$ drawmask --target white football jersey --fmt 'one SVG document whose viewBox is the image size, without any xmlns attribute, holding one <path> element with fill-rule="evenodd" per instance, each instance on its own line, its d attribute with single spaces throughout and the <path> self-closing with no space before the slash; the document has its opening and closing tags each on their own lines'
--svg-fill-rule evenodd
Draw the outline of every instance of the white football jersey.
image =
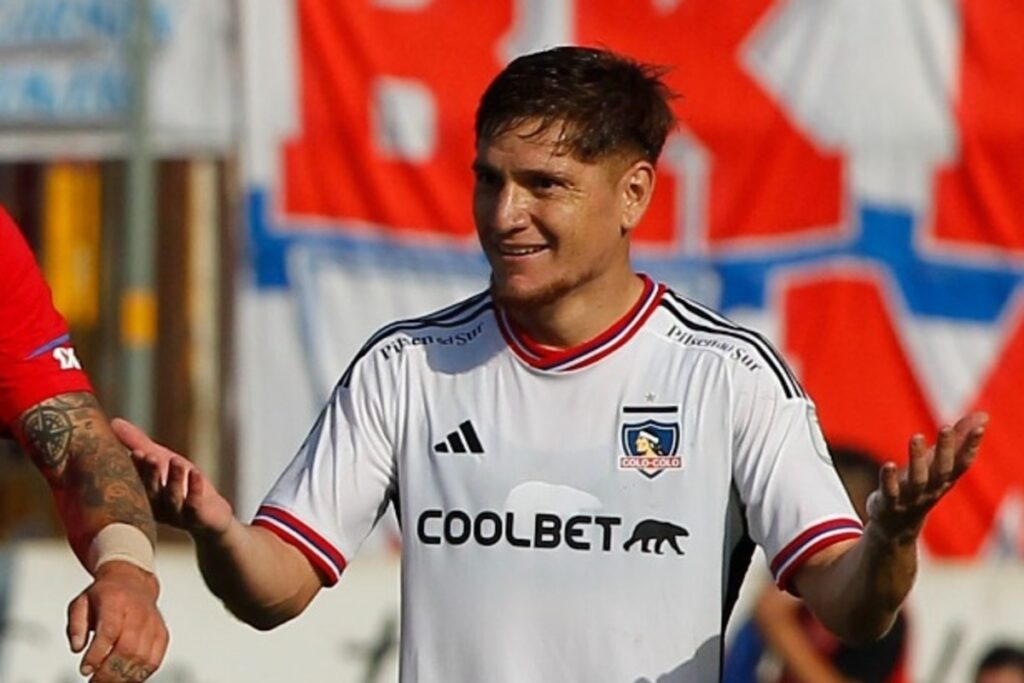
<svg viewBox="0 0 1024 683">
<path fill-rule="evenodd" d="M 828 455 L 811 400 L 766 339 L 645 278 L 645 292 L 633 309 L 604 334 L 579 347 L 553 353 L 526 339 L 485 293 L 426 317 L 391 324 L 369 340 L 348 368 L 295 459 L 274 486 L 254 520 L 302 550 L 330 586 L 390 504 L 395 506 L 403 530 L 401 677 L 406 682 L 703 682 L 719 680 L 724 628 L 756 542 L 763 547 L 777 581 L 783 586 L 806 558 L 834 542 L 859 536 L 863 531 Z"/>
</svg>

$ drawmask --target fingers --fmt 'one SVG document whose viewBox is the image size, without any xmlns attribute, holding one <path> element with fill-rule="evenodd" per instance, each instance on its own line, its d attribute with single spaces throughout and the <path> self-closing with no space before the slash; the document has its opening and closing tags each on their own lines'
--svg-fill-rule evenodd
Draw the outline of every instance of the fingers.
<svg viewBox="0 0 1024 683">
<path fill-rule="evenodd" d="M 989 417 L 985 412 L 976 412 L 964 416 L 951 427 L 945 427 L 940 431 L 936 446 L 936 458 L 935 477 L 941 485 L 954 482 L 967 470 L 976 458 Z"/>
<path fill-rule="evenodd" d="M 915 497 L 927 488 L 930 476 L 930 469 L 932 458 L 931 450 L 927 447 L 923 434 L 916 434 L 911 439 L 908 446 L 909 461 L 907 466 L 904 499 Z"/>
<path fill-rule="evenodd" d="M 970 429 L 966 434 L 960 447 L 957 451 L 952 476 L 953 478 L 957 478 L 963 474 L 973 463 L 977 456 L 985 431 L 985 422 L 972 425 Z"/>
<path fill-rule="evenodd" d="M 81 652 L 86 645 L 89 629 L 89 603 L 86 594 L 82 592 L 68 606 L 67 636 L 71 650 L 75 653 Z"/>
<path fill-rule="evenodd" d="M 132 452 L 133 461 L 139 474 L 147 493 L 151 501 L 159 498 L 163 487 L 166 483 L 167 479 L 167 463 L 164 463 L 165 467 L 161 469 L 160 463 L 150 457 L 135 451 Z"/>
<path fill-rule="evenodd" d="M 137 467 L 149 468 L 154 466 L 159 470 L 161 477 L 161 485 L 167 482 L 169 463 L 177 459 L 188 460 L 181 455 L 154 441 L 141 429 L 123 418 L 114 418 L 111 422 L 111 428 L 115 435 L 131 452 Z"/>
<path fill-rule="evenodd" d="M 148 656 L 148 661 L 151 665 L 150 672 L 159 667 L 165 656 L 169 643 L 169 634 L 167 630 L 163 625 L 159 625 L 160 627 L 152 640 Z"/>
<path fill-rule="evenodd" d="M 127 681 L 144 681 L 159 667 L 167 648 L 168 638 L 166 627 L 151 595 L 123 577 L 115 579 L 113 575 L 107 575 L 96 580 L 80 597 L 87 600 L 94 623 L 92 641 L 85 650 L 80 665 L 80 672 L 93 683 L 123 683 Z M 77 597 L 69 608 L 69 621 L 80 619 L 78 612 L 81 608 Z"/>
<path fill-rule="evenodd" d="M 198 530 L 206 530 L 210 522 L 206 508 L 207 497 L 212 488 L 200 471 L 196 468 L 192 468 L 188 473 L 187 485 L 188 489 L 184 513 L 185 518 L 189 524 L 190 528 Z"/>
<path fill-rule="evenodd" d="M 869 519 L 880 520 L 887 517 L 898 505 L 901 489 L 900 474 L 896 464 L 890 461 L 883 464 L 878 473 L 879 483 L 878 488 L 869 495 L 867 502 L 867 511 Z"/>
<path fill-rule="evenodd" d="M 905 472 L 901 474 L 893 462 L 885 463 L 879 471 L 879 489 L 868 498 L 868 516 L 893 538 L 904 536 L 916 538 L 928 513 L 951 489 L 958 479 L 975 460 L 988 420 L 988 414 L 977 412 L 964 417 L 953 426 L 944 426 L 939 430 L 934 446 L 929 446 L 921 434 L 913 435 L 908 444 L 909 460 Z"/>
<path fill-rule="evenodd" d="M 989 420 L 989 416 L 987 413 L 978 411 L 967 415 L 958 420 L 954 427 L 959 438 L 964 438 L 973 431 L 979 428 L 984 428 L 987 424 Z"/>
<path fill-rule="evenodd" d="M 953 428 L 948 426 L 940 429 L 935 446 L 934 469 L 934 482 L 935 486 L 941 486 L 948 482 L 954 470 L 956 450 L 956 436 Z"/>
<path fill-rule="evenodd" d="M 98 671 L 112 649 L 122 629 L 123 617 L 119 610 L 106 610 L 98 617 L 93 638 L 86 651 L 80 665 L 80 671 L 83 676 L 91 676 L 94 672 Z"/>
<path fill-rule="evenodd" d="M 112 650 L 98 669 L 93 679 L 97 682 L 114 681 L 120 683 L 124 681 L 143 681 L 154 672 L 162 660 L 167 641 L 166 630 L 161 620 L 148 611 L 128 613 L 121 632 Z"/>
<path fill-rule="evenodd" d="M 899 472 L 895 463 L 887 462 L 881 468 L 879 472 L 879 488 L 885 498 L 894 502 L 898 499 L 900 492 Z"/>
<path fill-rule="evenodd" d="M 988 414 L 980 412 L 976 412 L 963 417 L 954 426 L 944 426 L 939 430 L 933 452 L 930 454 L 921 435 L 917 435 L 911 440 L 910 455 L 910 464 L 908 468 L 908 487 L 911 493 L 926 491 L 943 492 L 968 469 L 975 459 L 988 421 Z M 925 475 L 924 466 L 927 465 L 927 478 Z"/>
<path fill-rule="evenodd" d="M 192 505 L 197 505 L 207 493 L 209 488 L 207 480 L 198 469 L 193 467 L 189 470 L 187 483 L 188 489 L 188 498 L 187 502 Z"/>
<path fill-rule="evenodd" d="M 180 514 L 185 506 L 185 502 L 189 494 L 189 488 L 190 472 L 195 470 L 188 461 L 180 458 L 170 461 L 165 485 L 162 494 L 170 508 Z"/>
<path fill-rule="evenodd" d="M 148 663 L 148 658 L 126 657 L 117 652 L 112 652 L 102 663 L 89 680 L 89 683 L 112 683 L 139 682 L 144 681 L 152 675 L 157 667 Z"/>
<path fill-rule="evenodd" d="M 111 420 L 110 424 L 112 430 L 117 438 L 130 450 L 148 451 L 158 446 L 143 430 L 127 420 L 119 417 Z"/>
</svg>

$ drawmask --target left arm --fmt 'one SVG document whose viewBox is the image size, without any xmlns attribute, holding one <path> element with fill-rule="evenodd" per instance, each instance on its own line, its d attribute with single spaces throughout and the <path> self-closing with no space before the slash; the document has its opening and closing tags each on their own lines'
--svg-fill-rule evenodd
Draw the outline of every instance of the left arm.
<svg viewBox="0 0 1024 683">
<path fill-rule="evenodd" d="M 94 396 L 88 392 L 69 392 L 40 402 L 23 413 L 15 425 L 15 435 L 50 485 L 72 549 L 85 568 L 90 568 L 90 546 L 96 534 L 108 524 L 123 523 L 138 528 L 155 545 L 156 527 L 147 497 L 129 455 L 116 439 Z"/>
<path fill-rule="evenodd" d="M 832 545 L 809 558 L 793 577 L 795 587 L 816 616 L 841 639 L 859 643 L 879 638 L 888 631 L 914 582 L 917 570 L 917 542 L 927 513 L 953 486 L 975 460 L 988 418 L 984 413 L 974 413 L 961 419 L 955 426 L 942 428 L 934 446 L 928 448 L 920 434 L 910 440 L 910 463 L 901 473 L 891 461 L 881 468 L 878 488 L 868 500 L 869 521 L 861 538 Z"/>
<path fill-rule="evenodd" d="M 48 482 L 73 551 L 95 580 L 69 604 L 67 633 L 73 652 L 84 650 L 90 630 L 95 633 L 82 661 L 81 672 L 95 682 L 146 679 L 162 661 L 168 642 L 167 630 L 155 604 L 160 590 L 156 575 L 133 562 L 133 554 L 151 560 L 156 530 L 148 499 L 128 454 L 118 442 L 92 393 L 83 391 L 64 393 L 37 403 L 22 413 L 14 425 L 15 435 Z M 115 539 L 107 562 L 98 563 L 97 551 L 103 543 L 95 541 L 101 531 Z M 139 546 L 138 552 L 118 553 L 120 542 L 129 541 L 123 549 L 130 551 Z"/>
</svg>

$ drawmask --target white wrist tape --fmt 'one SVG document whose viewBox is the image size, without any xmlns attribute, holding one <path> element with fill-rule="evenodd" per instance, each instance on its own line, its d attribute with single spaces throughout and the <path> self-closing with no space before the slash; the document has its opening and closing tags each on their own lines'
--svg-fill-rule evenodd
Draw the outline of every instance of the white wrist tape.
<svg viewBox="0 0 1024 683">
<path fill-rule="evenodd" d="M 113 523 L 106 526 L 97 533 L 90 546 L 89 559 L 89 569 L 93 573 L 106 562 L 117 560 L 127 562 L 151 573 L 155 573 L 155 564 L 154 549 L 147 536 L 139 529 L 131 525 L 123 523 Z"/>
</svg>

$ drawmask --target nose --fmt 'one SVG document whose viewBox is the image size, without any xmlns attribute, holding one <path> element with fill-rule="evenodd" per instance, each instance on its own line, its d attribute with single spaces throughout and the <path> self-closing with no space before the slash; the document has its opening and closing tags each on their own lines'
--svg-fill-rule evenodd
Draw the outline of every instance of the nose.
<svg viewBox="0 0 1024 683">
<path fill-rule="evenodd" d="M 494 228 L 500 232 L 509 232 L 525 228 L 529 223 L 528 194 L 512 182 L 506 182 L 497 194 L 493 218 Z"/>
</svg>

